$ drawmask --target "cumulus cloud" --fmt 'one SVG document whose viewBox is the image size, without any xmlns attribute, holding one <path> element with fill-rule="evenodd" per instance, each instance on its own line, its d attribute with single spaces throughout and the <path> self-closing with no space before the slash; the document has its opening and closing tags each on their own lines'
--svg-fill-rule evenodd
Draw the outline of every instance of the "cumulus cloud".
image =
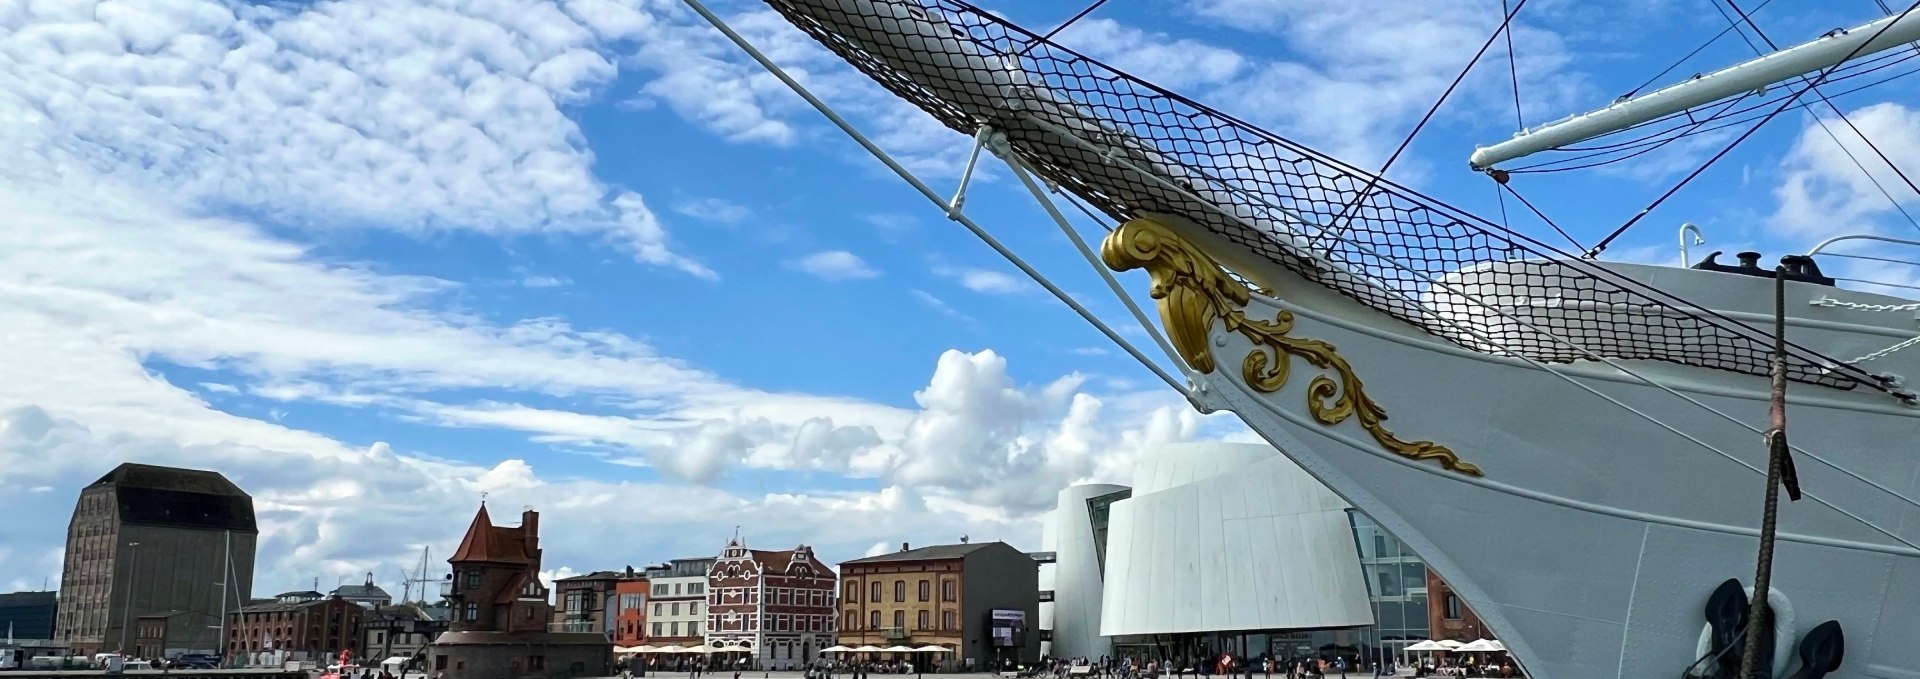
<svg viewBox="0 0 1920 679">
<path fill-rule="evenodd" d="M 1011 294 L 1025 291 L 1032 288 L 1027 281 L 1001 271 L 967 267 L 938 267 L 933 271 L 938 275 L 953 279 L 971 291 L 989 294 Z"/>
<path fill-rule="evenodd" d="M 1779 205 L 1769 223 L 1782 233 L 1805 241 L 1870 229 L 1877 220 L 1896 214 L 1895 205 L 1880 191 L 1883 186 L 1895 200 L 1913 210 L 1920 198 L 1867 144 L 1860 134 L 1871 140 L 1910 177 L 1920 177 L 1920 166 L 1910 162 L 1920 151 L 1920 111 L 1897 103 L 1883 102 L 1846 112 L 1853 126 L 1828 124 L 1831 136 L 1809 117 L 1783 161 L 1780 182 L 1773 191 Z M 1864 174 L 1852 158 L 1856 158 L 1868 169 Z"/>
</svg>

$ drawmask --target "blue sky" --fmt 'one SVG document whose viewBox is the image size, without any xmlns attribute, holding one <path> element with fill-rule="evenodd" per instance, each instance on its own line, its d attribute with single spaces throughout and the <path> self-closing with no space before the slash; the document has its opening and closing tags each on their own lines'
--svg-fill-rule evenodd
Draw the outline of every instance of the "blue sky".
<svg viewBox="0 0 1920 679">
<path fill-rule="evenodd" d="M 715 551 L 738 523 L 757 546 L 817 545 L 834 561 L 882 544 L 1000 538 L 1037 548 L 1036 514 L 1065 483 L 1125 480 L 1131 461 L 1160 441 L 1248 436 L 1230 416 L 1202 417 L 801 104 L 674 1 L 626 0 L 412 2 L 343 0 L 282 7 L 182 0 L 0 6 L 0 204 L 0 338 L 0 448 L 1 510 L 35 518 L 0 526 L 0 586 L 31 587 L 58 574 L 63 526 L 77 488 L 123 460 L 222 469 L 254 493 L 264 528 L 258 593 L 370 571 L 388 581 L 426 545 L 445 553 L 480 499 L 548 511 L 549 569 L 592 570 Z M 1318 0 L 1115 0 L 1059 35 L 1063 43 L 1363 166 L 1377 166 L 1498 21 L 1498 1 Z M 1465 169 L 1466 154 L 1514 132 L 1512 77 L 1529 125 L 1598 106 L 1649 78 L 1726 25 L 1707 0 L 1534 1 L 1520 14 L 1514 77 L 1501 50 L 1492 51 L 1390 174 L 1400 181 L 1496 220 L 1500 212 L 1488 180 Z M 1912 230 L 1802 110 L 1783 115 L 1607 251 L 1611 258 L 1671 263 L 1677 224 L 1699 222 L 1714 249 L 1797 250 L 1833 232 Z M 715 0 L 714 6 L 942 192 L 953 187 L 968 141 L 884 94 L 756 3 Z M 1516 178 L 1515 186 L 1588 245 L 1731 138 L 1719 134 L 1610 169 Z M 990 160 L 967 206 L 970 215 L 1119 327 L 1132 323 L 1037 206 Z M 1912 88 L 1897 84 L 1834 99 L 1894 159 L 1920 153 Z M 1772 1 L 1753 16 L 1782 45 L 1880 16 L 1872 2 Z M 1072 2 L 989 3 L 1027 27 L 1043 31 L 1081 9 Z M 1729 34 L 1661 82 L 1752 56 Z M 1562 239 L 1509 202 L 1513 227 L 1558 247 Z M 1916 198 L 1884 165 L 1871 168 L 1902 202 Z"/>
</svg>

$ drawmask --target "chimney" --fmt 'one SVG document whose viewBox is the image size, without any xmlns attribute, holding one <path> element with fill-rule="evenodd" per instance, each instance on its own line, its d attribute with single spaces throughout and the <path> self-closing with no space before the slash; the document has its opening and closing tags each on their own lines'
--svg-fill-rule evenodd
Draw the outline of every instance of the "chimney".
<svg viewBox="0 0 1920 679">
<path fill-rule="evenodd" d="M 528 537 L 537 537 L 538 533 L 538 512 L 531 509 L 528 509 L 523 512 L 522 523 L 522 532 Z"/>
<path fill-rule="evenodd" d="M 906 542 L 902 542 L 900 552 L 905 552 L 910 551 L 910 544 Z"/>
</svg>

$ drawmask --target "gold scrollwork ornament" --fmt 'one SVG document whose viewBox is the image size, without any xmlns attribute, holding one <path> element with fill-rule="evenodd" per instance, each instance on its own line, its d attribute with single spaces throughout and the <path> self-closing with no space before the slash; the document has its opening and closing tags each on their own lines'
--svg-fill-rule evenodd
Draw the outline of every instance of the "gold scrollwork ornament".
<svg viewBox="0 0 1920 679">
<path fill-rule="evenodd" d="M 1250 387 L 1266 394 L 1281 390 L 1289 378 L 1292 356 L 1330 373 L 1317 375 L 1308 384 L 1307 404 L 1310 415 L 1322 425 L 1334 426 L 1354 417 L 1376 442 L 1395 454 L 1414 460 L 1434 460 L 1446 469 L 1475 477 L 1484 474 L 1476 465 L 1461 461 L 1451 449 L 1434 441 L 1404 441 L 1383 425 L 1388 415 L 1368 394 L 1352 367 L 1333 345 L 1320 340 L 1292 337 L 1293 313 L 1281 309 L 1271 321 L 1247 317 L 1245 309 L 1252 296 L 1246 285 L 1228 275 L 1223 268 L 1161 224 L 1147 219 L 1133 219 L 1111 233 L 1102 245 L 1102 260 L 1116 272 L 1145 267 L 1151 278 L 1150 296 L 1157 300 L 1158 309 L 1175 350 L 1188 365 L 1206 375 L 1218 367 L 1207 337 L 1214 319 L 1222 319 L 1227 330 L 1244 336 L 1257 346 L 1242 359 L 1242 376 Z"/>
</svg>

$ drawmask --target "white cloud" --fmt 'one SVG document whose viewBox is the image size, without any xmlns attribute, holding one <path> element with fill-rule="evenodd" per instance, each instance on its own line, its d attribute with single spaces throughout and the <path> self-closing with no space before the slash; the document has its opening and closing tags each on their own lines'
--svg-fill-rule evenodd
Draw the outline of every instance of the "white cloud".
<svg viewBox="0 0 1920 679">
<path fill-rule="evenodd" d="M 942 299 L 928 292 L 918 289 L 910 289 L 909 294 L 918 302 L 944 315 L 969 324 L 977 324 L 978 320 L 958 310 Z"/>
<path fill-rule="evenodd" d="M 1877 220 L 1898 216 L 1894 206 L 1873 182 L 1877 181 L 1911 212 L 1920 204 L 1920 198 L 1849 126 L 1829 124 L 1831 136 L 1808 117 L 1799 135 L 1782 162 L 1782 179 L 1773 192 L 1780 205 L 1768 223 L 1785 235 L 1808 241 L 1868 229 Z M 1910 177 L 1920 177 L 1920 166 L 1910 161 L 1920 155 L 1920 111 L 1890 101 L 1848 111 L 1847 118 L 1891 159 Z M 1848 155 L 1849 151 L 1871 174 L 1871 179 Z"/>
<path fill-rule="evenodd" d="M 537 289 L 559 287 L 567 285 L 572 281 L 567 279 L 558 277 L 539 275 L 529 275 L 524 277 L 520 280 L 520 284 L 524 287 Z"/>
<path fill-rule="evenodd" d="M 971 291 L 987 294 L 1012 294 L 1027 291 L 1032 287 L 1026 280 L 1000 271 L 967 267 L 936 267 L 933 273 L 953 279 Z"/>
<path fill-rule="evenodd" d="M 554 4 L 512 0 L 486 5 L 359 0 L 304 6 L 232 6 L 210 0 L 166 0 L 155 3 L 90 2 L 24 5 L 0 17 L 0 137 L 0 166 L 98 172 L 208 208 L 244 208 L 305 228 L 378 225 L 419 233 L 458 228 L 496 234 L 563 232 L 603 235 L 640 261 L 712 279 L 713 271 L 671 250 L 666 231 L 639 195 L 600 182 L 578 126 L 560 110 L 613 80 L 617 68 L 600 54 L 602 34 Z M 620 13 L 601 4 L 578 2 L 567 7 L 618 24 Z"/>
<path fill-rule="evenodd" d="M 858 256 L 842 250 L 816 252 L 788 262 L 789 267 L 824 280 L 838 281 L 868 279 L 878 277 L 881 273 L 874 269 Z"/>
<path fill-rule="evenodd" d="M 744 206 L 718 198 L 705 198 L 677 203 L 673 208 L 676 213 L 698 219 L 726 224 L 737 224 L 751 216 L 752 212 Z"/>
</svg>

